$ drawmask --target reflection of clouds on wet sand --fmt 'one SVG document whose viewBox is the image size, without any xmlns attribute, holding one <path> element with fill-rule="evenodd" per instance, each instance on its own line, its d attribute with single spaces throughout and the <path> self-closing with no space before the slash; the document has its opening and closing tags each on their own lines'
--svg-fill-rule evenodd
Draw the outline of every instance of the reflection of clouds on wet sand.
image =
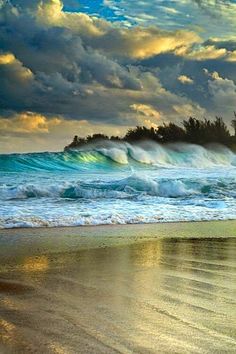
<svg viewBox="0 0 236 354">
<path fill-rule="evenodd" d="M 37 257 L 24 257 L 16 270 L 11 272 L 12 284 L 17 283 L 24 287 L 25 291 L 0 291 L 1 307 L 0 324 L 2 332 L 1 342 L 5 350 L 23 350 L 25 354 L 33 350 L 46 353 L 96 353 L 135 352 L 140 353 L 173 352 L 190 353 L 231 352 L 235 349 L 236 337 L 234 329 L 236 325 L 235 296 L 236 263 L 235 259 L 236 239 L 174 239 L 154 241 L 122 247 L 98 249 Z M 3 282 L 7 282 L 9 272 L 1 272 Z"/>
</svg>

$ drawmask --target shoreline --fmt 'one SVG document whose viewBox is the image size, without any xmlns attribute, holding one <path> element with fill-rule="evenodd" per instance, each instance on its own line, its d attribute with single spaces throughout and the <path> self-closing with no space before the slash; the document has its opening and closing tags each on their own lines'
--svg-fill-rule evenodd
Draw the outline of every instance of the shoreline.
<svg viewBox="0 0 236 354">
<path fill-rule="evenodd" d="M 55 354 L 62 353 L 100 354 L 131 353 L 233 353 L 236 342 L 235 328 L 236 324 L 235 276 L 236 264 L 235 256 L 236 248 L 236 221 L 127 225 L 42 229 L 24 229 L 0 231 L 0 284 L 1 306 L 0 331 L 0 352 L 5 354 L 20 353 L 28 354 L 35 353 Z"/>
<path fill-rule="evenodd" d="M 37 228 L 24 228 L 0 229 L 0 258 L 7 260 L 13 259 L 16 255 L 30 254 L 34 255 L 76 251 L 81 250 L 100 248 L 124 246 L 135 243 L 143 243 L 149 241 L 164 239 L 173 239 L 226 238 L 236 237 L 236 220 L 229 220 L 225 221 L 211 221 L 179 222 L 144 224 L 108 225 L 100 225 L 96 226 L 92 225 L 67 227 Z"/>
<path fill-rule="evenodd" d="M 47 226 L 25 227 L 12 227 L 0 228 L 0 236 L 3 231 L 8 230 L 30 230 L 34 229 L 39 230 L 60 229 L 66 229 L 83 228 L 114 227 L 119 226 L 117 227 L 134 226 L 134 225 L 139 226 L 148 225 L 177 224 L 206 223 L 213 223 L 232 222 L 236 221 L 236 219 L 224 219 L 222 220 L 194 220 L 172 221 L 151 222 L 137 223 L 115 224 L 94 224 L 76 225 L 54 226 Z"/>
<path fill-rule="evenodd" d="M 235 281 L 236 221 L 226 221 L 120 225 L 111 225 L 92 227 L 17 229 L 0 230 L 0 284 L 1 306 L 0 331 L 0 352 L 5 354 L 20 353 L 28 354 L 35 353 L 55 354 L 62 353 L 100 354 L 131 353 L 190 353 L 233 352 L 236 342 L 235 330 L 236 320 Z"/>
</svg>

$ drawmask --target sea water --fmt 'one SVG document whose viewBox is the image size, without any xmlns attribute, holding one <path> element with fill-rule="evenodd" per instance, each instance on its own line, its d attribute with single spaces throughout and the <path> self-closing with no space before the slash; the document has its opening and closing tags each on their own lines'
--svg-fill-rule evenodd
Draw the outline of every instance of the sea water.
<svg viewBox="0 0 236 354">
<path fill-rule="evenodd" d="M 65 226 L 111 224 L 146 223 L 180 221 L 219 220 L 236 219 L 236 155 L 226 147 L 220 146 L 210 146 L 206 148 L 195 145 L 185 144 L 174 144 L 166 146 L 161 146 L 152 142 L 145 142 L 138 144 L 99 142 L 73 151 L 59 152 L 54 153 L 50 152 L 23 154 L 0 155 L 0 228 L 55 226 Z"/>
</svg>

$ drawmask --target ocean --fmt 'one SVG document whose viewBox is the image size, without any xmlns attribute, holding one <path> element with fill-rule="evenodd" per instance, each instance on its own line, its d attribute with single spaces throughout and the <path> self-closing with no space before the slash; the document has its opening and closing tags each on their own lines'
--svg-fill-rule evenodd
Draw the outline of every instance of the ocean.
<svg viewBox="0 0 236 354">
<path fill-rule="evenodd" d="M 114 224 L 147 223 L 188 221 L 236 219 L 236 155 L 226 147 L 216 145 L 205 148 L 200 146 L 188 144 L 174 144 L 166 146 L 161 146 L 153 142 L 145 142 L 133 145 L 126 143 L 100 142 L 74 151 L 0 155 L 0 228 L 29 227 L 41 227 Z"/>
</svg>

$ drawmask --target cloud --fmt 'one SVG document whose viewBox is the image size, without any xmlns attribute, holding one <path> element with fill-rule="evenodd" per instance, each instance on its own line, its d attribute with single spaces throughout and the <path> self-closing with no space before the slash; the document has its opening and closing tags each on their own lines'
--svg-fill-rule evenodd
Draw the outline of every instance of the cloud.
<svg viewBox="0 0 236 354">
<path fill-rule="evenodd" d="M 221 77 L 218 72 L 214 72 L 212 73 L 206 72 L 206 73 L 210 78 L 208 82 L 209 90 L 211 96 L 214 103 L 218 109 L 220 114 L 227 110 L 231 112 L 232 114 L 236 109 L 236 85 L 234 81 L 230 79 Z"/>
<path fill-rule="evenodd" d="M 78 13 L 65 13 L 62 9 L 62 3 L 57 0 L 52 0 L 33 2 L 25 0 L 18 1 L 18 7 L 13 3 L 3 2 L 2 11 L 5 15 L 2 20 L 3 28 L 0 35 L 0 39 L 5 49 L 5 55 L 10 55 L 11 69 L 2 73 L 4 85 L 1 91 L 3 110 L 34 111 L 42 114 L 63 115 L 68 119 L 87 119 L 94 122 L 98 121 L 113 124 L 116 120 L 120 125 L 127 124 L 135 124 L 136 120 L 135 116 L 130 113 L 130 106 L 138 99 L 139 104 L 147 104 L 151 105 L 154 100 L 153 93 L 162 101 L 162 96 L 167 94 L 153 74 L 149 73 L 143 73 L 137 66 L 135 71 L 132 58 L 141 58 L 168 51 L 187 45 L 198 40 L 198 36 L 192 32 L 184 31 L 162 31 L 154 27 L 128 29 L 114 26 L 106 21 L 97 19 Z M 23 75 L 28 76 L 28 87 L 24 93 L 15 80 Z M 88 26 L 95 26 L 98 30 L 88 30 Z M 169 99 L 174 100 L 170 93 Z M 127 61 L 121 58 L 127 56 Z M 165 98 L 167 106 L 169 100 Z"/>
<path fill-rule="evenodd" d="M 227 61 L 232 62 L 236 62 L 236 50 L 235 50 L 229 54 L 227 58 Z"/>
<path fill-rule="evenodd" d="M 194 0 L 194 1 L 204 13 L 212 17 L 213 18 L 227 18 L 228 20 L 232 20 L 233 15 L 235 15 L 236 11 L 236 5 L 234 1 L 230 0 Z"/>
<path fill-rule="evenodd" d="M 42 115 L 29 112 L 25 112 L 23 113 L 14 115 L 12 118 L 0 118 L 0 131 L 1 135 L 29 134 L 42 133 L 48 133 L 51 126 L 54 126 L 60 124 L 60 119 L 56 118 L 48 120 L 47 118 Z"/>
<path fill-rule="evenodd" d="M 76 131 L 78 135 L 100 131 L 122 134 L 128 128 L 138 124 L 152 126 L 161 121 L 179 121 L 191 115 L 202 117 L 207 113 L 215 114 L 219 107 L 216 103 L 216 97 L 220 95 L 220 80 L 203 73 L 202 68 L 206 68 L 211 72 L 216 71 L 220 78 L 230 78 L 232 82 L 230 91 L 226 91 L 231 95 L 236 79 L 234 72 L 236 46 L 233 38 L 212 38 L 204 41 L 194 29 L 164 28 L 153 23 L 149 26 L 138 25 L 129 27 L 123 22 L 116 23 L 79 12 L 66 12 L 60 0 L 10 0 L 0 0 L 0 41 L 1 45 L 0 60 L 0 120 L 1 134 L 4 138 L 4 146 L 10 146 L 10 137 L 14 136 L 15 141 L 23 145 L 24 136 L 29 147 L 33 136 L 38 147 L 44 144 L 49 148 L 62 146 L 67 143 L 66 139 Z M 183 0 L 180 5 L 173 4 L 173 8 L 163 3 L 158 5 L 152 4 L 156 10 L 160 8 L 161 13 L 165 12 L 169 19 L 173 16 L 182 16 Z M 139 18 L 151 22 L 152 13 L 145 17 L 139 11 Z M 229 120 L 232 98 L 226 112 Z M 153 16 L 158 24 L 159 18 L 154 12 Z M 149 6 L 142 1 L 141 7 Z M 224 101 L 222 95 L 219 101 Z"/>
<path fill-rule="evenodd" d="M 205 110 L 198 105 L 192 105 L 188 103 L 184 104 L 175 104 L 173 107 L 174 111 L 180 116 L 182 116 L 182 119 L 185 119 L 187 117 L 198 117 L 203 118 L 205 113 Z"/>
<path fill-rule="evenodd" d="M 209 60 L 221 58 L 226 57 L 227 52 L 225 48 L 222 48 L 218 49 L 214 46 L 200 46 L 199 48 L 195 50 L 191 50 L 187 53 L 187 57 L 190 59 L 201 60 Z"/>
<path fill-rule="evenodd" d="M 15 109 L 20 106 L 24 105 L 25 102 L 31 97 L 32 91 L 32 85 L 34 81 L 34 75 L 30 69 L 24 66 L 22 62 L 15 57 L 12 53 L 7 52 L 5 53 L 0 53 L 0 76 L 1 80 L 0 91 L 0 109 Z"/>
<path fill-rule="evenodd" d="M 178 81 L 182 83 L 183 84 L 193 84 L 194 81 L 189 77 L 185 75 L 181 75 L 178 77 Z"/>
<path fill-rule="evenodd" d="M 150 119 L 150 118 L 155 120 L 159 121 L 161 117 L 161 113 L 155 109 L 155 108 L 150 105 L 137 103 L 133 103 L 130 107 L 131 109 L 139 114 L 140 114 Z"/>
<path fill-rule="evenodd" d="M 77 34 L 93 48 L 105 51 L 107 53 L 134 58 L 144 58 L 170 51 L 183 47 L 186 48 L 201 41 L 199 36 L 195 32 L 186 30 L 166 31 L 155 26 L 147 27 L 135 26 L 137 27 L 128 28 L 115 26 L 103 19 L 99 19 L 95 17 L 91 17 L 83 13 L 72 13 L 63 11 L 63 3 L 59 0 L 48 0 L 43 2 L 39 1 L 30 6 L 28 13 L 36 19 L 37 23 L 50 27 L 54 26 L 70 30 L 72 33 Z M 22 1 L 22 10 L 24 1 Z"/>
<path fill-rule="evenodd" d="M 71 138 L 76 134 L 78 134 L 83 137 L 95 133 L 99 132 L 110 135 L 123 135 L 129 127 L 120 127 L 116 125 L 108 125 L 100 124 L 97 126 L 86 120 L 67 120 L 60 116 L 54 117 L 49 117 L 31 112 L 23 112 L 21 113 L 12 115 L 7 117 L 0 117 L 0 131 L 1 137 L 0 146 L 1 152 L 7 153 L 20 152 L 51 151 L 55 151 L 60 150 L 69 143 Z"/>
<path fill-rule="evenodd" d="M 24 67 L 22 63 L 18 60 L 15 57 L 12 53 L 0 53 L 0 71 L 2 68 L 2 74 L 4 71 L 9 73 L 11 75 L 11 79 L 13 79 L 13 75 L 16 80 L 25 81 L 30 80 L 33 78 L 33 74 L 29 68 Z"/>
<path fill-rule="evenodd" d="M 108 22 L 88 15 L 84 13 L 68 12 L 63 11 L 63 5 L 62 1 L 58 0 L 48 0 L 44 1 L 36 1 L 37 6 L 34 10 L 34 13 L 38 22 L 47 26 L 56 26 L 66 28 L 75 33 L 78 33 L 82 36 L 88 37 L 91 36 L 99 36 L 103 35 L 108 27 L 110 27 Z"/>
<path fill-rule="evenodd" d="M 227 42 L 225 42 L 225 47 L 223 46 L 224 42 L 220 41 L 219 45 L 216 40 L 208 40 L 208 41 L 197 46 L 192 46 L 192 48 L 187 48 L 183 53 L 180 51 L 175 53 L 179 54 L 177 55 L 182 55 L 186 57 L 188 59 L 202 61 L 209 60 L 213 60 L 220 59 L 224 61 L 229 61 L 233 62 L 236 61 L 235 57 L 236 55 L 236 50 L 230 50 Z M 210 45 L 208 44 L 211 43 Z"/>
<path fill-rule="evenodd" d="M 191 31 L 178 30 L 173 32 L 161 30 L 155 27 L 145 28 L 136 27 L 129 29 L 113 29 L 107 32 L 106 34 L 91 41 L 92 45 L 114 55 L 122 56 L 137 59 L 142 59 L 163 53 L 176 50 L 182 50 L 184 51 L 194 43 L 200 42 L 200 37 L 195 33 Z"/>
<path fill-rule="evenodd" d="M 201 29 L 205 37 L 209 36 L 214 36 L 219 33 L 219 26 L 220 28 L 220 32 L 226 35 L 233 34 L 235 33 L 235 27 L 236 5 L 234 0 L 189 0 L 167 1 L 159 0 L 153 1 L 121 0 L 118 2 L 114 0 L 106 0 L 105 3 L 109 8 L 113 10 L 113 19 L 115 16 L 118 20 L 121 17 L 132 24 L 136 24 L 144 26 L 157 25 L 162 28 L 174 29 L 191 28 L 197 27 L 197 28 Z"/>
<path fill-rule="evenodd" d="M 215 113 L 215 115 L 219 115 L 228 118 L 228 122 L 230 122 L 233 116 L 233 113 L 236 109 L 236 84 L 234 80 L 222 76 L 219 72 L 215 71 L 210 71 L 204 67 L 203 72 L 205 77 L 207 81 L 207 90 L 208 94 L 207 98 L 208 102 L 208 111 L 211 111 Z"/>
<path fill-rule="evenodd" d="M 0 65 L 7 65 L 11 64 L 15 62 L 15 56 L 13 54 L 9 53 L 4 53 L 6 54 L 0 54 Z"/>
</svg>

